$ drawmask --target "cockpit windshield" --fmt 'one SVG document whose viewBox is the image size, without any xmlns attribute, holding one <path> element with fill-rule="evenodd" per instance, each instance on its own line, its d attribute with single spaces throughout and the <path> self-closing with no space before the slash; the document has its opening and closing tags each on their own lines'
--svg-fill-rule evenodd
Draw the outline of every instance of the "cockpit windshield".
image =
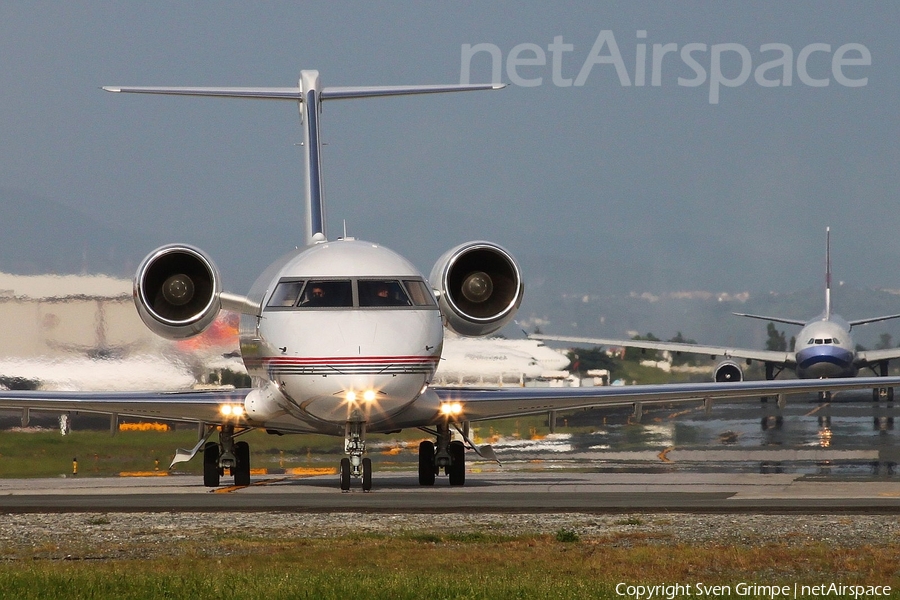
<svg viewBox="0 0 900 600">
<path fill-rule="evenodd" d="M 839 345 L 840 343 L 839 338 L 810 338 L 807 343 L 809 345 L 813 345 L 813 344 L 817 345 L 832 344 Z"/>
<path fill-rule="evenodd" d="M 341 280 L 329 279 L 311 279 L 307 280 L 283 279 L 276 286 L 267 304 L 268 309 L 345 308 L 395 308 L 436 307 L 434 296 L 424 281 L 420 279 L 354 279 Z"/>
<path fill-rule="evenodd" d="M 300 296 L 299 307 L 304 308 L 326 308 L 353 307 L 353 301 L 351 281 L 347 280 L 309 280 Z"/>
<path fill-rule="evenodd" d="M 398 280 L 358 280 L 359 307 L 389 306 L 395 307 L 400 306 L 411 306 L 412 303 Z"/>
</svg>

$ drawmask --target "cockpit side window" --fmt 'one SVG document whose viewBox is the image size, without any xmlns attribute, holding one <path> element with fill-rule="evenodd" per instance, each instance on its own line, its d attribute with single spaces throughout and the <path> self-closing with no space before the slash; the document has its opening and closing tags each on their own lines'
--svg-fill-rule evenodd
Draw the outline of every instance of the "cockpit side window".
<svg viewBox="0 0 900 600">
<path fill-rule="evenodd" d="M 403 283 L 408 291 L 414 305 L 417 306 L 435 306 L 435 300 L 433 294 L 424 281 L 420 280 L 404 280 Z"/>
<path fill-rule="evenodd" d="M 267 305 L 269 307 L 292 307 L 297 304 L 304 282 L 302 281 L 280 281 L 277 285 Z"/>
<path fill-rule="evenodd" d="M 300 297 L 299 308 L 330 308 L 353 307 L 352 285 L 350 280 L 309 280 L 306 285 Z"/>
<path fill-rule="evenodd" d="M 398 280 L 358 280 L 359 307 L 407 307 L 413 304 Z"/>
</svg>

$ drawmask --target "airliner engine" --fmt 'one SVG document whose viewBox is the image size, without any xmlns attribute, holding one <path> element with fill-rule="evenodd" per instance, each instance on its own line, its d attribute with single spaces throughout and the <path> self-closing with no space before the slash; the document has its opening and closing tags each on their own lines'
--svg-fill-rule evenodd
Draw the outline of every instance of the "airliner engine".
<svg viewBox="0 0 900 600">
<path fill-rule="evenodd" d="M 725 360 L 716 365 L 713 373 L 715 382 L 738 382 L 743 380 L 743 375 L 742 370 L 736 362 L 729 360 Z"/>
<path fill-rule="evenodd" d="M 445 324 L 453 332 L 467 336 L 482 336 L 495 332 L 511 320 L 521 304 L 524 289 L 519 268 L 511 254 L 501 247 L 489 242 L 475 241 L 463 244 L 452 249 L 439 258 L 431 272 L 430 281 L 438 294 L 438 300 Z"/>
<path fill-rule="evenodd" d="M 154 250 L 140 263 L 134 281 L 134 301 L 140 317 L 147 327 L 160 336 L 172 340 L 185 339 L 203 332 L 214 320 L 221 306 L 221 285 L 218 271 L 213 262 L 200 250 L 188 245 L 167 245 Z"/>
</svg>

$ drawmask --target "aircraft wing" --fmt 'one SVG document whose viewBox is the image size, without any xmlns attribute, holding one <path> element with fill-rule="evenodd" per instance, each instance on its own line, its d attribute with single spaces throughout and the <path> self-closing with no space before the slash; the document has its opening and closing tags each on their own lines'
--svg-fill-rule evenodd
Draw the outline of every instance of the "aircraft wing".
<svg viewBox="0 0 900 600">
<path fill-rule="evenodd" d="M 81 412 L 107 414 L 117 414 L 121 417 L 145 418 L 191 422 L 222 423 L 226 420 L 219 408 L 225 404 L 242 404 L 250 389 L 236 389 L 232 390 L 170 392 L 108 392 L 13 390 L 0 390 L 0 409 L 27 409 L 66 412 Z"/>
<path fill-rule="evenodd" d="M 890 348 L 886 349 L 857 351 L 857 365 L 865 365 L 882 361 L 900 358 L 900 348 Z"/>
<path fill-rule="evenodd" d="M 478 388 L 431 388 L 444 403 L 459 403 L 463 420 L 472 421 L 544 413 L 550 411 L 583 408 L 625 406 L 636 404 L 664 404 L 708 400 L 746 398 L 758 401 L 759 397 L 786 394 L 813 393 L 891 387 L 900 385 L 900 377 L 858 377 L 853 378 L 753 381 L 726 383 L 712 382 L 578 388 L 534 388 L 530 387 Z"/>
<path fill-rule="evenodd" d="M 601 338 L 590 338 L 534 334 L 527 336 L 531 339 L 564 342 L 600 346 L 627 347 L 687 353 L 732 358 L 748 359 L 774 363 L 782 365 L 795 365 L 795 357 L 793 353 L 782 351 L 771 351 L 684 343 L 646 340 L 620 340 Z"/>
</svg>

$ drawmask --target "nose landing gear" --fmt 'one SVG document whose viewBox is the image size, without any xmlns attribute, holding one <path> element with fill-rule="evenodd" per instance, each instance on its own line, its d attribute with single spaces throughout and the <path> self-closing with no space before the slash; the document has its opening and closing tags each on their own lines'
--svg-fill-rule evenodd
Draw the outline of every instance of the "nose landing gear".
<svg viewBox="0 0 900 600">
<path fill-rule="evenodd" d="M 370 458 L 363 456 L 366 450 L 365 433 L 365 423 L 357 421 L 348 421 L 345 427 L 345 453 L 349 455 L 340 461 L 340 485 L 342 492 L 349 492 L 351 484 L 351 477 L 361 479 L 363 492 L 369 492 L 372 487 L 372 463 Z"/>
</svg>

